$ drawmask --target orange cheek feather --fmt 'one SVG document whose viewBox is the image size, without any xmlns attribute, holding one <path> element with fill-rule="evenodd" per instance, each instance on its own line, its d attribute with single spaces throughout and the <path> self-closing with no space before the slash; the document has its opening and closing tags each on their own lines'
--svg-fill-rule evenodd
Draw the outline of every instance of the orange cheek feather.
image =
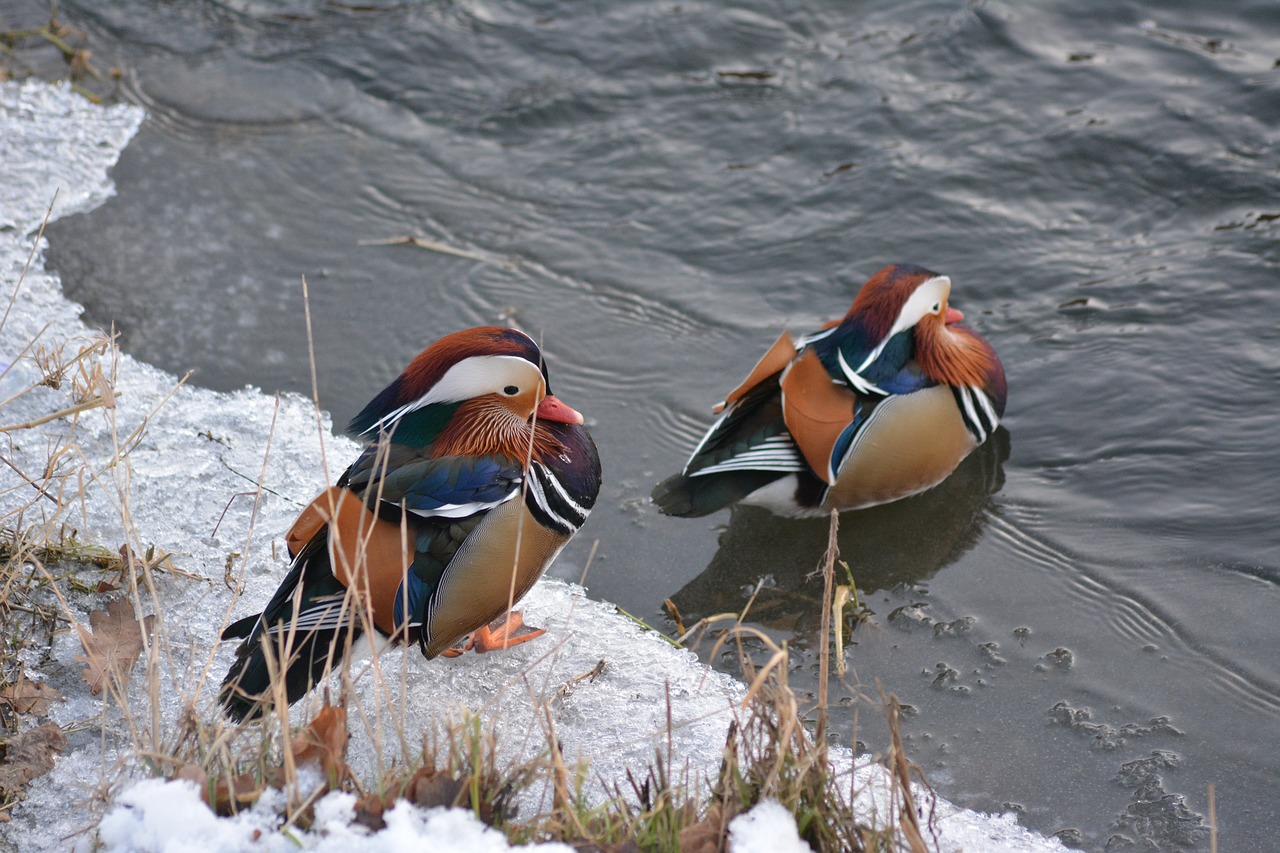
<svg viewBox="0 0 1280 853">
<path fill-rule="evenodd" d="M 954 387 L 967 386 L 979 386 L 984 385 L 993 366 L 991 356 L 981 340 L 972 332 L 963 327 L 948 327 L 938 318 L 927 318 L 917 326 L 917 348 L 916 357 L 925 373 L 935 380 Z"/>
</svg>

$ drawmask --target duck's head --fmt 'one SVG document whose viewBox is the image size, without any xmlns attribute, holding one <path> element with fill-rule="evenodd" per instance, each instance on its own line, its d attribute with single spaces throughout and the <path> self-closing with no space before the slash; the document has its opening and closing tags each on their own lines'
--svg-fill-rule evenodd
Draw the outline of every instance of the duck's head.
<svg viewBox="0 0 1280 853">
<path fill-rule="evenodd" d="M 536 419 L 581 424 L 583 416 L 550 393 L 546 365 L 536 341 L 520 331 L 500 326 L 487 326 L 463 330 L 444 336 L 426 348 L 350 422 L 349 432 L 369 439 L 394 430 L 396 442 L 419 444 L 432 440 L 465 404 L 468 410 L 486 413 L 486 417 L 525 424 Z"/>
<path fill-rule="evenodd" d="M 883 355 L 896 366 L 907 358 L 913 358 L 933 381 L 954 386 L 984 384 L 1003 371 L 990 345 L 978 335 L 960 324 L 965 315 L 949 305 L 951 282 L 948 277 L 911 264 L 895 264 L 880 270 L 861 289 L 841 324 L 856 330 L 867 349 L 850 362 L 854 373 L 861 375 Z"/>
<path fill-rule="evenodd" d="M 948 306 L 952 281 L 946 276 L 912 264 L 895 264 L 881 269 L 863 285 L 841 323 L 855 322 L 868 338 L 878 343 L 886 341 L 900 332 L 925 324 L 944 325 L 961 321 L 964 315 Z"/>
</svg>

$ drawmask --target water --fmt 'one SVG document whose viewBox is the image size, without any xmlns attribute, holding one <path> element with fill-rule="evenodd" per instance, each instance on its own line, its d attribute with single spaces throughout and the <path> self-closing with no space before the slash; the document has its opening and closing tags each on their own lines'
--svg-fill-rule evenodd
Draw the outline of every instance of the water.
<svg viewBox="0 0 1280 853">
<path fill-rule="evenodd" d="M 819 581 L 808 578 L 827 540 L 825 523 L 779 520 L 748 508 L 695 522 L 659 517 L 646 502 L 651 485 L 680 466 L 721 398 L 784 326 L 800 331 L 843 312 L 859 283 L 889 261 L 918 262 L 954 278 L 953 301 L 998 348 L 1010 377 L 1007 432 L 931 494 L 843 517 L 841 545 L 873 616 L 853 633 L 847 678 L 832 685 L 845 722 L 837 737 L 880 749 L 879 686 L 908 704 L 908 748 L 943 795 L 974 809 L 1016 808 L 1027 825 L 1090 848 L 1209 846 L 1209 786 L 1213 784 L 1222 849 L 1267 849 L 1280 826 L 1276 803 L 1280 706 L 1280 530 L 1277 515 L 1280 354 L 1277 220 L 1280 7 L 1258 0 L 1220 8 L 1151 2 L 960 2 L 632 3 L 596 5 L 520 2 L 382 4 L 62 2 L 61 18 L 88 33 L 97 63 L 125 68 L 120 94 L 151 112 L 113 174 L 120 195 L 98 210 L 54 224 L 50 260 L 95 322 L 116 324 L 129 352 L 211 387 L 310 390 L 301 278 L 308 280 L 321 403 L 343 423 L 427 341 L 461 326 L 512 319 L 543 339 L 556 393 L 586 414 L 605 458 L 605 491 L 571 563 L 600 541 L 588 587 L 667 631 L 662 601 L 671 596 L 687 618 L 740 608 L 763 578 L 751 618 L 794 648 L 792 682 L 816 692 Z M 361 245 L 411 233 L 490 259 L 482 262 L 404 245 Z"/>
</svg>

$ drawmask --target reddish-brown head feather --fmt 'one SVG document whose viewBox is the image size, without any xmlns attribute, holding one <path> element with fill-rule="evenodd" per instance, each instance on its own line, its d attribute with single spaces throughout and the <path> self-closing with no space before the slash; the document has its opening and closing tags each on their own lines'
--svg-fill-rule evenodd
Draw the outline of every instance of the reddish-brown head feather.
<svg viewBox="0 0 1280 853">
<path fill-rule="evenodd" d="M 514 329 L 498 326 L 483 326 L 451 333 L 439 339 L 415 357 L 401 375 L 400 402 L 406 402 L 419 398 L 440 379 L 453 366 L 464 359 L 473 356 L 515 356 L 527 359 L 541 369 L 543 365 L 539 348 L 527 335 Z"/>
<path fill-rule="evenodd" d="M 927 314 L 914 326 L 915 357 L 924 372 L 934 381 L 953 386 L 970 385 L 983 386 L 988 382 L 997 363 L 995 354 L 988 343 L 970 329 L 953 324 L 964 318 L 959 312 L 946 306 L 937 314 Z M 865 284 L 856 297 L 845 319 L 856 317 L 858 326 L 875 342 L 889 333 L 907 301 L 919 286 L 937 274 L 910 264 L 896 264 L 880 270 Z"/>
<path fill-rule="evenodd" d="M 860 326 L 872 340 L 879 340 L 888 334 L 907 300 L 920 284 L 933 277 L 935 273 L 907 264 L 897 264 L 883 268 L 865 283 L 855 298 L 844 319 L 857 317 Z"/>
</svg>

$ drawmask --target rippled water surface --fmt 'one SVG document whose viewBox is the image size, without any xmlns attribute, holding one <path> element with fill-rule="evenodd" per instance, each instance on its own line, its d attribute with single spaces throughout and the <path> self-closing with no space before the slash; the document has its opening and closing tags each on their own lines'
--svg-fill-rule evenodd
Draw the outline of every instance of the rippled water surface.
<svg viewBox="0 0 1280 853">
<path fill-rule="evenodd" d="M 854 632 L 839 696 L 842 734 L 880 749 L 879 686 L 908 704 L 909 750 L 944 796 L 979 810 L 1018 809 L 1027 825 L 1093 850 L 1126 845 L 1209 848 L 1209 785 L 1214 785 L 1222 849 L 1270 849 L 1280 828 L 1275 791 L 1280 769 L 1280 453 L 1280 192 L 1280 6 L 1265 0 L 1220 5 L 1096 0 L 1049 2 L 703 2 L 113 3 L 62 0 L 62 18 L 88 33 L 98 62 L 124 68 L 121 96 L 146 106 L 150 118 L 113 173 L 120 196 L 96 211 L 52 226 L 50 258 L 93 321 L 117 324 L 129 352 L 216 388 L 310 389 L 301 280 L 309 283 L 321 401 L 342 424 L 427 341 L 462 326 L 513 319 L 545 342 L 557 394 L 587 414 L 607 465 L 603 500 L 560 570 L 576 573 L 597 539 L 590 590 L 668 631 L 661 603 L 670 596 L 687 618 L 741 608 L 760 585 L 751 618 L 794 648 L 792 682 L 815 692 L 820 581 L 808 578 L 826 543 L 826 522 L 786 521 L 745 509 L 693 522 L 659 517 L 646 500 L 652 484 L 680 466 L 721 398 L 784 326 L 801 331 L 844 312 L 858 284 L 887 262 L 913 261 L 952 276 L 953 302 L 999 350 L 1010 378 L 1008 429 L 932 493 L 841 518 L 841 549 L 874 615 Z M 378 240 L 413 234 L 466 251 L 468 258 Z"/>
</svg>

